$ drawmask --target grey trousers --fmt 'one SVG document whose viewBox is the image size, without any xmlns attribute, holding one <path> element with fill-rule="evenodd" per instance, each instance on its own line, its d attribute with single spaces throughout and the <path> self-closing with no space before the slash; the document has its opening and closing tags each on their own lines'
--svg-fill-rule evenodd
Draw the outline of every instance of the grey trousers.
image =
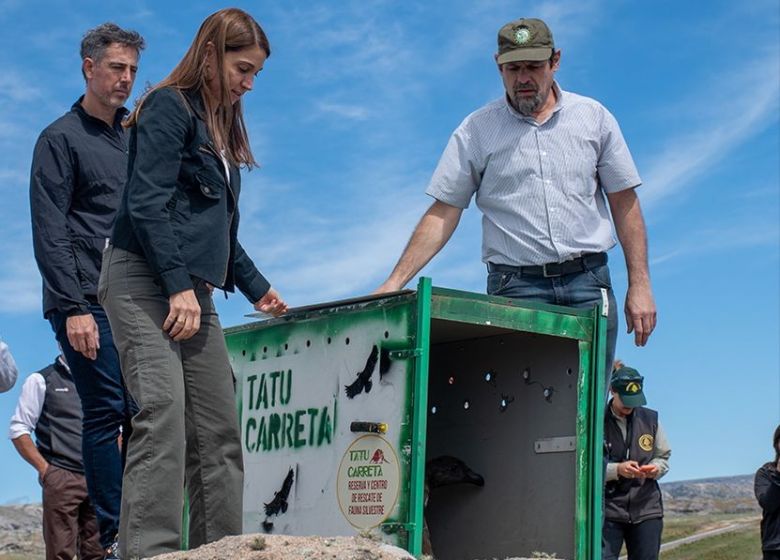
<svg viewBox="0 0 780 560">
<path fill-rule="evenodd" d="M 104 253 L 98 296 L 109 318 L 127 387 L 140 408 L 133 419 L 123 483 L 119 536 L 121 558 L 127 559 L 144 558 L 181 549 L 182 513 L 185 484 L 189 499 L 189 546 L 193 548 L 229 535 L 240 534 L 242 529 L 243 462 L 232 374 L 222 330 L 209 291 L 202 281 L 194 281 L 201 310 L 201 324 L 199 332 L 189 340 L 175 343 L 161 328 L 169 309 L 168 298 L 164 295 L 144 257 L 110 246 Z"/>
</svg>

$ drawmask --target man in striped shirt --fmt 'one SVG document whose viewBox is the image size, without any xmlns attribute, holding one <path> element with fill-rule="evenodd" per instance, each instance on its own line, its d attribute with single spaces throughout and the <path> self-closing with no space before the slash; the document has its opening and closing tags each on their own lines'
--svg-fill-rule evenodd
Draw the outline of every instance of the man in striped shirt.
<svg viewBox="0 0 780 560">
<path fill-rule="evenodd" d="M 642 183 L 615 118 L 597 101 L 561 89 L 554 79 L 562 57 L 546 24 L 539 19 L 520 19 L 504 25 L 498 33 L 498 53 L 494 56 L 506 91 L 504 96 L 469 115 L 453 133 L 426 192 L 435 199 L 418 224 L 394 270 L 376 293 L 400 290 L 448 241 L 473 196 L 483 215 L 482 258 L 488 269 L 488 293 L 577 307 L 590 307 L 600 302 L 608 312 L 608 334 L 606 364 L 612 364 L 617 332 L 617 311 L 605 253 L 616 244 L 610 213 L 625 255 L 629 284 L 624 307 L 628 332 L 634 332 L 636 345 L 644 347 L 657 322 L 648 270 L 646 232 L 638 198 L 633 190 Z"/>
</svg>

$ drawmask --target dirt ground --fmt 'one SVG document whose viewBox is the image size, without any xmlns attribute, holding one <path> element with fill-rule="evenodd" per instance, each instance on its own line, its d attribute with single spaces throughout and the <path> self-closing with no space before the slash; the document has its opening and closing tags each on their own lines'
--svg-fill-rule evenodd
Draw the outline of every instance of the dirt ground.
<svg viewBox="0 0 780 560">
<path fill-rule="evenodd" d="M 202 546 L 198 549 L 156 556 L 154 560 L 414 560 L 414 557 L 402 549 L 363 537 L 309 537 L 274 535 L 242 535 L 234 537 L 228 537 L 217 542 Z M 533 560 L 535 559 L 509 558 L 508 560 Z"/>
<path fill-rule="evenodd" d="M 215 543 L 208 544 L 193 550 L 156 556 L 154 560 L 313 560 L 415 560 L 407 552 L 399 548 L 361 537 L 309 537 L 274 535 L 242 535 L 225 538 Z"/>
</svg>

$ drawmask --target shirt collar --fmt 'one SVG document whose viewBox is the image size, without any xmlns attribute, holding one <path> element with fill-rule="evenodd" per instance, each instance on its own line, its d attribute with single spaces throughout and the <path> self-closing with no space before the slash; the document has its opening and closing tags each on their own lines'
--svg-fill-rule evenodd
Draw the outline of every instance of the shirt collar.
<svg viewBox="0 0 780 560">
<path fill-rule="evenodd" d="M 81 118 L 93 121 L 93 122 L 105 124 L 102 120 L 91 115 L 83 108 L 82 103 L 84 96 L 82 94 L 72 106 L 71 110 L 76 112 Z M 116 111 L 113 125 L 115 129 L 121 128 L 121 123 L 129 113 L 128 109 L 124 107 L 120 107 Z"/>
<path fill-rule="evenodd" d="M 560 87 L 558 83 L 554 79 L 552 88 L 555 93 L 556 97 L 556 104 L 553 110 L 553 113 L 556 113 L 564 107 L 566 95 L 567 95 Z"/>
</svg>

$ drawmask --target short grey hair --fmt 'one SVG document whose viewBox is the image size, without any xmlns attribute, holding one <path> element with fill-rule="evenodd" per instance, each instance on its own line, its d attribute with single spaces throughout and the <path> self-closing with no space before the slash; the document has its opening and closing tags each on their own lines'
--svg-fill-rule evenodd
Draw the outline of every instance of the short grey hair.
<svg viewBox="0 0 780 560">
<path fill-rule="evenodd" d="M 82 60 L 89 58 L 98 63 L 103 57 L 106 49 L 112 44 L 117 43 L 121 45 L 133 48 L 139 53 L 145 48 L 145 42 L 143 38 L 137 31 L 131 30 L 124 30 L 117 25 L 111 22 L 107 22 L 87 31 L 84 35 L 81 42 L 80 53 Z"/>
</svg>

